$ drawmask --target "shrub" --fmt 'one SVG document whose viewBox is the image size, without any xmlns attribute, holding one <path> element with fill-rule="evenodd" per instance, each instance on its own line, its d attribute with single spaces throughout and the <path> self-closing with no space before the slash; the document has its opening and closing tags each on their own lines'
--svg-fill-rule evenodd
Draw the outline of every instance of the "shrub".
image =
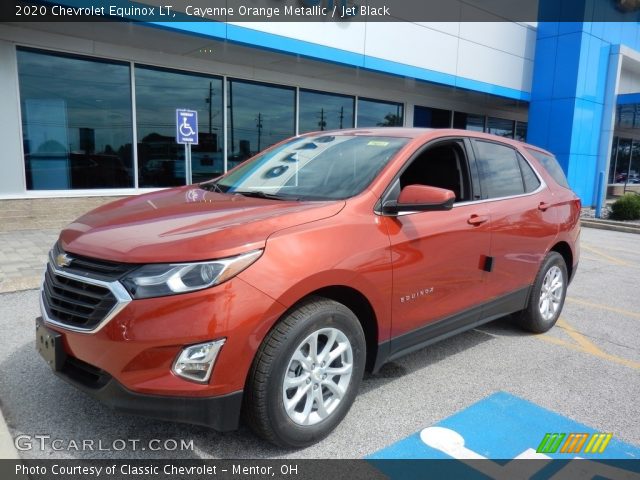
<svg viewBox="0 0 640 480">
<path fill-rule="evenodd" d="M 627 193 L 614 202 L 611 207 L 611 218 L 617 220 L 635 220 L 640 219 L 640 195 L 631 193 Z"/>
</svg>

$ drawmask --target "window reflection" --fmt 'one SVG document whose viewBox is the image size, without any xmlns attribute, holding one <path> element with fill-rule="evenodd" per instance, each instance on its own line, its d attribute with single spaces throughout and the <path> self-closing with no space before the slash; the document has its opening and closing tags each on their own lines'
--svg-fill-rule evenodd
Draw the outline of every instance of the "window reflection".
<svg viewBox="0 0 640 480">
<path fill-rule="evenodd" d="M 528 124 L 527 122 L 523 122 L 517 121 L 516 124 L 515 135 L 515 139 L 524 142 L 526 142 L 528 128 Z"/>
<path fill-rule="evenodd" d="M 485 117 L 481 115 L 478 115 L 461 112 L 454 112 L 454 128 L 482 132 L 484 131 L 484 123 Z"/>
<path fill-rule="evenodd" d="M 480 141 L 476 141 L 477 157 L 479 167 L 483 180 L 483 193 L 486 198 L 497 198 L 520 194 L 524 193 L 524 187 L 521 172 L 516 155 L 514 150 L 508 147 L 494 143 Z"/>
<path fill-rule="evenodd" d="M 26 49 L 17 49 L 27 189 L 32 190 L 115 188 L 133 187 L 132 121 L 129 64 L 37 52 Z"/>
<path fill-rule="evenodd" d="M 623 128 L 632 129 L 636 129 L 640 128 L 640 104 L 624 104 L 617 106 L 616 127 Z"/>
<path fill-rule="evenodd" d="M 354 97 L 325 93 L 314 91 L 301 89 L 299 93 L 299 132 L 304 133 L 308 132 L 348 128 L 352 128 L 354 123 Z"/>
<path fill-rule="evenodd" d="M 199 145 L 192 145 L 192 182 L 197 183 L 221 175 L 224 170 L 222 136 L 222 82 L 221 78 L 143 66 L 136 66 L 135 73 L 139 187 L 159 187 L 183 185 L 187 182 L 184 153 L 184 146 L 176 143 L 176 108 L 183 108 L 198 111 L 198 121 Z"/>
<path fill-rule="evenodd" d="M 373 127 L 380 126 L 384 127 L 399 126 L 403 126 L 403 105 L 399 103 L 379 101 L 377 100 L 358 98 L 357 127 Z"/>
<path fill-rule="evenodd" d="M 612 154 L 610 162 L 609 183 L 628 184 L 640 184 L 640 141 L 627 138 L 614 137 L 613 141 Z"/>
<path fill-rule="evenodd" d="M 264 149 L 295 134 L 295 89 L 286 87 L 275 86 L 236 80 L 228 80 L 228 168 L 230 169 Z"/>
<path fill-rule="evenodd" d="M 487 133 L 488 133 L 507 138 L 514 138 L 514 121 L 510 120 L 493 117 L 487 117 Z"/>
<path fill-rule="evenodd" d="M 428 107 L 414 106 L 414 127 L 435 128 L 450 128 L 451 124 L 451 111 L 442 109 L 430 108 Z"/>
</svg>

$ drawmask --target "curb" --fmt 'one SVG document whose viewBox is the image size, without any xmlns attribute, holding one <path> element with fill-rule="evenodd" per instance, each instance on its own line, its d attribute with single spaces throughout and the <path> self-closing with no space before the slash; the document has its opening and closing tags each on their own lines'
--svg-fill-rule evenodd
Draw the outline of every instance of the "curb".
<svg viewBox="0 0 640 480">
<path fill-rule="evenodd" d="M 13 438 L 10 433 L 2 412 L 0 410 L 0 459 L 19 460 L 20 458 L 14 444 Z"/>
<path fill-rule="evenodd" d="M 640 234 L 640 225 L 632 224 L 627 224 L 620 222 L 615 222 L 603 220 L 581 219 L 581 225 L 584 227 L 598 229 L 628 233 Z"/>
</svg>

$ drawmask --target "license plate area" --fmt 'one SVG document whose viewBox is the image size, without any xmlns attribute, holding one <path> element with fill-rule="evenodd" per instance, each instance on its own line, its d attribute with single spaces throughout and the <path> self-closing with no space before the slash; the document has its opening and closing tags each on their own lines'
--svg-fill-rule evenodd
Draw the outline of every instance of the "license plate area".
<svg viewBox="0 0 640 480">
<path fill-rule="evenodd" d="M 41 319 L 38 319 L 36 326 L 36 348 L 39 353 L 51 368 L 55 371 L 61 370 L 64 364 L 66 357 L 62 342 L 63 342 L 62 335 L 46 327 L 43 323 Z"/>
</svg>

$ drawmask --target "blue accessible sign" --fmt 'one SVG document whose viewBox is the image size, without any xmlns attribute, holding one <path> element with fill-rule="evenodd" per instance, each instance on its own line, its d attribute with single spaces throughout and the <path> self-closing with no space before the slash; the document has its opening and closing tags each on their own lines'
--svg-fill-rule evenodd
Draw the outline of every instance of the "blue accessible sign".
<svg viewBox="0 0 640 480">
<path fill-rule="evenodd" d="M 198 122 L 197 111 L 184 109 L 176 109 L 176 138 L 178 144 L 193 145 L 198 145 Z"/>
<path fill-rule="evenodd" d="M 368 456 L 368 461 L 391 478 L 416 478 L 422 473 L 419 464 L 408 462 L 386 462 L 391 459 L 415 460 L 424 459 L 438 459 L 451 461 L 446 463 L 429 463 L 430 468 L 439 465 L 459 474 L 455 478 L 548 478 L 561 471 L 562 475 L 553 478 L 605 478 L 624 479 L 639 478 L 640 468 L 640 448 L 618 440 L 613 432 L 600 432 L 580 423 L 505 392 L 498 392 L 443 420 Z M 586 468 L 593 476 L 570 476 Z M 521 459 L 536 459 L 536 462 L 521 463 Z M 578 463 L 557 461 L 583 459 Z"/>
</svg>

